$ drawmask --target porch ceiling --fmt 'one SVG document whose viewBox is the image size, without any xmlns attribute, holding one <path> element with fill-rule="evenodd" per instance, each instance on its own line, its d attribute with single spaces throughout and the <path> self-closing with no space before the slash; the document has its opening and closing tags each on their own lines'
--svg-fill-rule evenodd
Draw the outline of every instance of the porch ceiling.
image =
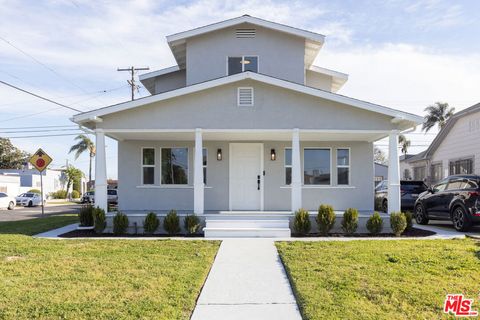
<svg viewBox="0 0 480 320">
<path fill-rule="evenodd" d="M 257 130 L 241 129 L 237 130 L 231 129 L 220 129 L 218 130 L 204 129 L 202 135 L 203 141 L 290 141 L 292 138 L 292 130 Z M 300 130 L 300 141 L 367 141 L 372 142 L 388 136 L 388 131 L 372 130 L 373 131 L 357 130 Z M 123 130 L 119 129 L 115 130 L 106 129 L 105 132 L 107 136 L 117 140 L 150 140 L 185 141 L 194 140 L 195 129 L 175 130 L 128 130 Z"/>
</svg>

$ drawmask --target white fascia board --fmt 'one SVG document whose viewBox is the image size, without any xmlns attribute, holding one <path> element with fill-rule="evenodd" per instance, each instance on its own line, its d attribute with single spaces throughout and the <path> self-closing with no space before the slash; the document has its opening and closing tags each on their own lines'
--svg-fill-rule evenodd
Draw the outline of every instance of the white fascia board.
<svg viewBox="0 0 480 320">
<path fill-rule="evenodd" d="M 180 70 L 180 68 L 177 64 L 177 66 L 174 66 L 162 69 L 139 75 L 139 80 L 141 81 L 152 78 L 162 75 L 178 71 Z"/>
<path fill-rule="evenodd" d="M 401 119 L 415 124 L 419 124 L 423 122 L 423 117 L 360 100 L 322 90 L 309 87 L 295 83 L 252 72 L 245 72 L 205 82 L 186 87 L 132 101 L 106 107 L 79 114 L 73 116 L 73 121 L 79 123 L 87 121 L 93 117 L 97 117 L 157 102 L 219 86 L 236 82 L 247 79 L 250 79 L 291 90 L 313 96 L 359 108 Z"/>
<path fill-rule="evenodd" d="M 223 21 L 205 26 L 167 36 L 167 40 L 169 43 L 200 35 L 206 33 L 237 25 L 243 23 L 249 23 L 271 29 L 313 40 L 320 43 L 324 42 L 325 37 L 324 35 L 305 30 L 299 29 L 285 25 L 261 19 L 245 15 L 243 16 Z"/>
</svg>

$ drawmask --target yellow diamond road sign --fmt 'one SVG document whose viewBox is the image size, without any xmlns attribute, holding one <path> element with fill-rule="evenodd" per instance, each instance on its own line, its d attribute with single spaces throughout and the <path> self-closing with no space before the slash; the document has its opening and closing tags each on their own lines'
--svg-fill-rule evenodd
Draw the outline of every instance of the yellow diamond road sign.
<svg viewBox="0 0 480 320">
<path fill-rule="evenodd" d="M 50 163 L 52 162 L 52 158 L 48 155 L 40 148 L 33 155 L 30 159 L 29 161 L 37 170 L 41 172 L 45 170 Z"/>
</svg>

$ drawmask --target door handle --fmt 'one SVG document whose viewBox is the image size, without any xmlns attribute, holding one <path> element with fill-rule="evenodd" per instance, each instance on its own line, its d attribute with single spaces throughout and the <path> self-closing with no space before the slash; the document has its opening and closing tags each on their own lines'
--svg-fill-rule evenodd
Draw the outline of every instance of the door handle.
<svg viewBox="0 0 480 320">
<path fill-rule="evenodd" d="M 257 190 L 260 190 L 260 175 L 257 175 Z"/>
</svg>

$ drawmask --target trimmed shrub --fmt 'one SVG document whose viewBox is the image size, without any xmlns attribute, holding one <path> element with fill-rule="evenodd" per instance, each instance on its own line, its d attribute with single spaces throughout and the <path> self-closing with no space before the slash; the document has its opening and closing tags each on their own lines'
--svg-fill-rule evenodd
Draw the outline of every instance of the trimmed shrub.
<svg viewBox="0 0 480 320">
<path fill-rule="evenodd" d="M 82 206 L 79 212 L 78 217 L 79 215 L 80 226 L 85 227 L 94 225 L 94 210 L 93 206 L 89 205 L 85 205 L 87 206 Z"/>
<path fill-rule="evenodd" d="M 383 228 L 383 220 L 378 212 L 374 212 L 374 213 L 367 221 L 366 225 L 367 229 L 372 235 L 375 235 L 380 234 Z"/>
<path fill-rule="evenodd" d="M 180 225 L 179 218 L 177 214 L 176 210 L 171 210 L 164 219 L 163 224 L 164 229 L 166 230 L 169 235 L 174 235 L 179 233 L 180 231 Z"/>
<path fill-rule="evenodd" d="M 184 227 L 186 230 L 188 234 L 194 234 L 199 230 L 200 226 L 200 219 L 194 214 L 190 215 L 187 215 L 184 220 Z"/>
<path fill-rule="evenodd" d="M 149 212 L 151 213 L 148 213 L 143 223 L 144 233 L 148 234 L 152 234 L 158 229 L 160 222 L 157 216 L 154 212 Z"/>
<path fill-rule="evenodd" d="M 358 210 L 353 208 L 350 208 L 345 211 L 343 215 L 342 226 L 343 231 L 347 234 L 352 234 L 357 230 L 358 224 Z"/>
<path fill-rule="evenodd" d="M 29 192 L 27 193 L 34 193 L 41 194 L 41 190 L 37 189 L 31 189 L 27 191 Z"/>
<path fill-rule="evenodd" d="M 405 230 L 411 230 L 413 226 L 413 216 L 412 212 L 408 211 L 404 213 L 406 220 L 407 226 Z"/>
<path fill-rule="evenodd" d="M 104 230 L 106 226 L 106 218 L 105 211 L 102 209 L 98 207 L 93 209 L 94 221 L 94 229 L 96 233 L 102 233 Z"/>
<path fill-rule="evenodd" d="M 113 233 L 117 235 L 121 235 L 126 233 L 129 223 L 127 215 L 119 211 L 118 211 L 114 217 L 113 220 Z"/>
<path fill-rule="evenodd" d="M 74 199 L 78 199 L 80 198 L 80 194 L 77 190 L 73 190 L 71 194 L 71 198 Z"/>
<path fill-rule="evenodd" d="M 325 205 L 321 204 L 318 210 L 318 214 L 316 218 L 317 225 L 319 230 L 322 235 L 327 235 L 330 230 L 332 229 L 335 223 L 336 218 L 333 207 L 329 205 Z"/>
<path fill-rule="evenodd" d="M 406 228 L 407 227 L 407 223 L 406 218 L 404 214 L 400 212 L 392 212 L 390 215 L 390 222 L 391 228 L 393 232 L 397 237 L 401 235 Z"/>
<path fill-rule="evenodd" d="M 53 192 L 50 194 L 53 199 L 66 199 L 68 195 L 66 190 L 59 190 L 54 192 Z"/>
<path fill-rule="evenodd" d="M 294 223 L 294 230 L 297 234 L 306 235 L 308 234 L 311 228 L 311 223 L 309 217 L 309 212 L 304 209 L 300 209 L 295 212 Z"/>
</svg>

